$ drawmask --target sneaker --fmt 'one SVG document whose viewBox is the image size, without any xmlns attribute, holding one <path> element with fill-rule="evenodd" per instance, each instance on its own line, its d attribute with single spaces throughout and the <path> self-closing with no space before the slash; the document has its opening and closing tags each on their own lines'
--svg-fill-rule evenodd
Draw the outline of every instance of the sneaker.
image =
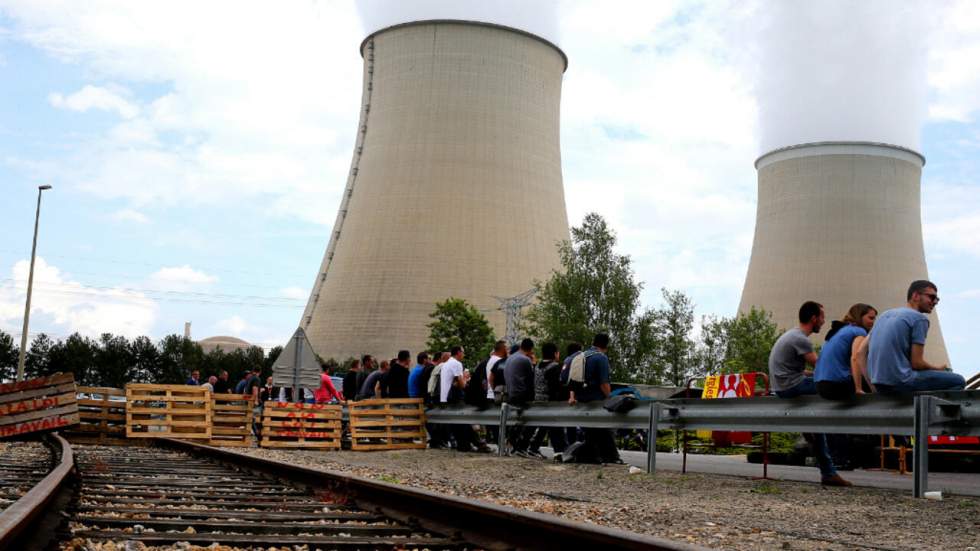
<svg viewBox="0 0 980 551">
<path fill-rule="evenodd" d="M 529 456 L 535 458 L 539 459 L 543 459 L 546 457 L 539 451 L 541 450 L 529 450 L 528 452 Z"/>
<path fill-rule="evenodd" d="M 839 473 L 831 476 L 822 478 L 820 483 L 824 486 L 845 487 L 849 487 L 853 485 L 852 483 L 846 480 L 839 476 Z"/>
<path fill-rule="evenodd" d="M 555 453 L 553 457 L 553 461 L 557 463 L 562 463 L 563 461 L 563 454 L 559 452 Z"/>
<path fill-rule="evenodd" d="M 523 458 L 533 458 L 533 457 L 528 451 L 524 450 L 519 450 L 512 452 L 512 454 Z"/>
</svg>

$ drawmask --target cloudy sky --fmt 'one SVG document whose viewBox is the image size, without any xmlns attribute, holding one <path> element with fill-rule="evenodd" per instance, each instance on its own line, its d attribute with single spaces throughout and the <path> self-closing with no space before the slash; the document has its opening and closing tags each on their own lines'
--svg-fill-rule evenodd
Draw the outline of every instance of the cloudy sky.
<svg viewBox="0 0 980 551">
<path fill-rule="evenodd" d="M 618 230 L 621 251 L 631 255 L 649 307 L 658 304 L 660 286 L 683 290 L 695 299 L 698 314 L 734 314 L 751 250 L 756 188 L 753 162 L 762 150 L 818 139 L 875 140 L 917 148 L 927 157 L 922 192 L 927 261 L 944 299 L 939 310 L 954 370 L 970 375 L 980 369 L 969 348 L 980 317 L 980 91 L 980 4 L 973 2 L 670 2 L 443 2 L 437 1 L 147 2 L 0 0 L 0 328 L 19 336 L 37 184 L 54 185 L 44 198 L 31 330 L 63 338 L 72 332 L 164 336 L 192 321 L 195 338 L 230 333 L 268 347 L 283 342 L 296 326 L 327 241 L 350 163 L 360 97 L 360 41 L 367 30 L 408 19 L 441 17 L 489 20 L 527 29 L 559 43 L 570 59 L 562 99 L 562 153 L 569 219 L 575 224 L 590 210 L 602 213 Z"/>
</svg>

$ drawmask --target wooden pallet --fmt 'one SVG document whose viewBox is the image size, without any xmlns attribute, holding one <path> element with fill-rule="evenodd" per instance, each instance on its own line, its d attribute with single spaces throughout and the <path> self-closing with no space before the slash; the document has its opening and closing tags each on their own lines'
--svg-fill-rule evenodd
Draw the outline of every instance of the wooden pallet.
<svg viewBox="0 0 980 551">
<path fill-rule="evenodd" d="M 126 438 L 145 438 L 166 437 L 188 439 L 211 439 L 211 430 L 212 406 L 211 393 L 207 388 L 185 385 L 127 384 L 126 389 Z"/>
<path fill-rule="evenodd" d="M 351 439 L 351 450 L 362 451 L 408 449 L 422 449 L 426 448 L 425 412 L 422 400 L 415 398 L 401 398 L 399 399 L 381 399 L 365 400 L 349 403 Z"/>
<path fill-rule="evenodd" d="M 25 434 L 60 430 L 79 423 L 79 415 L 73 373 L 59 373 L 50 376 L 0 385 L 0 438 L 12 438 Z"/>
<path fill-rule="evenodd" d="M 77 401 L 79 408 L 80 424 L 66 432 L 65 436 L 73 443 L 82 444 L 111 445 L 126 445 L 132 442 L 126 439 L 126 393 L 124 389 L 107 387 L 91 387 L 81 386 L 77 388 L 78 394 Z"/>
<path fill-rule="evenodd" d="M 260 446 L 268 448 L 301 448 L 340 449 L 342 433 L 341 427 L 342 409 L 340 405 L 286 403 L 269 401 L 265 403 L 262 422 Z"/>
<path fill-rule="evenodd" d="M 212 406 L 211 429 L 211 439 L 208 445 L 227 447 L 251 447 L 253 442 L 252 424 L 253 420 L 253 404 L 251 395 L 225 394 L 213 394 L 211 396 Z"/>
</svg>

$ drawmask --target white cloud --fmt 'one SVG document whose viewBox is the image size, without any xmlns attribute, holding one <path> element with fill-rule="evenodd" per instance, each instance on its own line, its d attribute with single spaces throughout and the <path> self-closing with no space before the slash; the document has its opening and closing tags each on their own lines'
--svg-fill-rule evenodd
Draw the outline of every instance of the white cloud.
<svg viewBox="0 0 980 551">
<path fill-rule="evenodd" d="M 50 104 L 57 108 L 83 112 L 93 109 L 116 112 L 121 116 L 127 119 L 135 117 L 140 112 L 138 107 L 118 94 L 106 88 L 91 85 L 87 85 L 78 91 L 67 96 L 57 93 L 51 93 L 48 97 Z"/>
<path fill-rule="evenodd" d="M 132 222 L 140 224 L 146 224 L 150 222 L 150 220 L 145 214 L 133 209 L 121 209 L 111 214 L 111 218 L 117 221 L 124 222 Z"/>
<path fill-rule="evenodd" d="M 148 278 L 151 282 L 164 285 L 167 289 L 178 289 L 214 283 L 218 281 L 217 277 L 198 270 L 194 269 L 188 265 L 173 267 L 164 267 L 150 275 Z"/>
<path fill-rule="evenodd" d="M 309 291 L 303 288 L 299 287 L 292 286 L 280 289 L 280 293 L 282 297 L 292 299 L 301 300 L 306 300 L 309 296 Z"/>
<path fill-rule="evenodd" d="M 215 325 L 224 332 L 232 336 L 237 336 L 241 335 L 250 327 L 248 323 L 239 316 L 236 315 L 229 318 L 221 320 Z"/>
<path fill-rule="evenodd" d="M 932 96 L 929 106 L 929 114 L 932 119 L 969 122 L 980 108 L 980 4 L 972 0 L 958 0 L 949 4 L 947 9 L 940 12 L 941 21 L 939 33 L 932 37 L 934 44 L 930 51 L 930 60 L 928 81 L 932 89 Z"/>
<path fill-rule="evenodd" d="M 141 293 L 119 288 L 92 288 L 72 280 L 58 268 L 38 257 L 35 264 L 34 285 L 32 297 L 32 333 L 37 331 L 36 327 L 51 327 L 50 331 L 65 335 L 75 332 L 94 337 L 106 332 L 133 337 L 148 333 L 156 319 L 158 308 L 157 303 Z M 26 284 L 29 268 L 29 261 L 21 259 L 12 266 L 10 279 L 0 281 L 0 324 L 13 332 L 20 333 L 26 294 Z"/>
</svg>

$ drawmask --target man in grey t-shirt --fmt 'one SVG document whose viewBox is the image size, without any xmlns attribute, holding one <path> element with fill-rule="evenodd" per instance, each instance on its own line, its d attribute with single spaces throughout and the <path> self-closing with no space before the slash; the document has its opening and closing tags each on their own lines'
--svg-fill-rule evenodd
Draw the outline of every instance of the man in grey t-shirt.
<svg viewBox="0 0 980 551">
<path fill-rule="evenodd" d="M 806 368 L 807 364 L 815 365 L 818 358 L 808 335 L 819 332 L 826 318 L 822 304 L 807 300 L 800 308 L 798 314 L 799 326 L 789 330 L 779 337 L 771 350 L 768 363 L 769 369 L 770 386 L 780 398 L 794 398 L 798 396 L 816 394 L 816 387 L 811 371 Z M 810 445 L 821 473 L 821 484 L 829 486 L 851 486 L 851 483 L 839 476 L 833 464 L 824 434 L 812 434 L 804 433 L 804 437 Z"/>
<path fill-rule="evenodd" d="M 867 361 L 868 372 L 877 392 L 884 393 L 908 393 L 933 390 L 961 390 L 966 386 L 963 376 L 948 371 L 947 365 L 935 366 L 924 360 L 924 347 L 930 323 L 927 316 L 939 301 L 937 286 L 925 279 L 912 282 L 907 292 L 907 306 L 889 310 L 879 315 L 869 338 L 865 340 L 858 352 L 858 362 Z"/>
</svg>

